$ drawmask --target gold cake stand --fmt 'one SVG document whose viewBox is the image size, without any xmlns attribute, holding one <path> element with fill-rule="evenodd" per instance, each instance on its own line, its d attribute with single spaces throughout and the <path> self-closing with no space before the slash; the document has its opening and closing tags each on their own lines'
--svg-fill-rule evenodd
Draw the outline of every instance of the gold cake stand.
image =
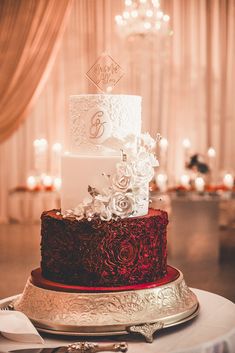
<svg viewBox="0 0 235 353">
<path fill-rule="evenodd" d="M 132 333 L 142 334 L 147 342 L 152 342 L 154 333 L 164 328 L 181 324 L 192 319 L 198 315 L 199 311 L 199 304 L 196 295 L 189 289 L 184 280 L 183 275 L 179 270 L 179 277 L 175 280 L 169 283 L 156 287 L 136 290 L 92 293 L 83 292 L 75 293 L 57 291 L 41 288 L 32 284 L 30 277 L 25 287 L 23 294 L 17 297 L 14 301 L 14 309 L 21 311 L 30 319 L 39 331 L 55 334 L 77 336 L 97 336 L 120 335 Z"/>
</svg>

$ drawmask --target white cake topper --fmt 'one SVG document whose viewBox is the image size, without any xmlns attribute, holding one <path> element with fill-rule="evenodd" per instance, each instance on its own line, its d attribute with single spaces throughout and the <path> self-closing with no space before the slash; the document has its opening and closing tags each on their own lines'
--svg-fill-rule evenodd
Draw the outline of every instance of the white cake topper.
<svg viewBox="0 0 235 353">
<path fill-rule="evenodd" d="M 88 71 L 86 75 L 103 93 L 110 93 L 113 89 L 114 87 L 124 74 L 124 72 L 120 65 L 109 55 L 105 53 L 104 52 L 97 60 L 94 64 Z"/>
</svg>

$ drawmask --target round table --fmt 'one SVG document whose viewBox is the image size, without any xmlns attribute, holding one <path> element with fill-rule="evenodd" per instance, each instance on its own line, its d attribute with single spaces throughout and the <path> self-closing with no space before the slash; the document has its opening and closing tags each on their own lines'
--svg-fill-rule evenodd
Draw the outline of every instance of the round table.
<svg viewBox="0 0 235 353">
<path fill-rule="evenodd" d="M 14 349 L 37 348 L 39 353 L 41 348 L 54 347 L 61 345 L 66 345 L 72 342 L 81 341 L 90 341 L 104 344 L 109 343 L 124 341 L 128 342 L 128 353 L 205 353 L 235 353 L 235 304 L 223 297 L 212 293 L 197 289 L 192 289 L 197 296 L 200 304 L 200 313 L 196 318 L 186 323 L 159 331 L 156 335 L 153 344 L 145 343 L 143 338 L 139 336 L 130 336 L 132 335 L 105 337 L 90 337 L 86 338 L 78 337 L 65 337 L 41 334 L 45 341 L 45 345 L 37 344 L 29 344 L 16 342 L 5 339 L 3 336 L 0 336 L 0 351 L 9 351 Z"/>
</svg>

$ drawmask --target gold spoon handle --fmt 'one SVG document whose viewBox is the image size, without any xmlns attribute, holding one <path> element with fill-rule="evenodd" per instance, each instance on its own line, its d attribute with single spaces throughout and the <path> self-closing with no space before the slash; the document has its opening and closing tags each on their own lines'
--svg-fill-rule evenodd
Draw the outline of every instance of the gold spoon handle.
<svg viewBox="0 0 235 353">
<path fill-rule="evenodd" d="M 127 352 L 128 348 L 128 344 L 124 342 L 118 343 L 113 344 L 101 345 L 95 343 L 83 342 L 75 342 L 77 343 L 70 344 L 67 349 L 67 353 L 94 353 L 108 351 L 115 352 L 119 352 L 123 353 Z"/>
</svg>

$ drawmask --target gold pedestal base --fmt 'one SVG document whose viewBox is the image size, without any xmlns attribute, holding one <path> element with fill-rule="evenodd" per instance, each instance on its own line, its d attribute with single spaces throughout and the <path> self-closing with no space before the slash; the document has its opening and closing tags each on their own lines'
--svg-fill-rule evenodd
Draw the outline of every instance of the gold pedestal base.
<svg viewBox="0 0 235 353">
<path fill-rule="evenodd" d="M 74 293 L 54 291 L 38 287 L 32 284 L 29 278 L 22 295 L 15 300 L 14 308 L 26 314 L 36 327 L 39 330 L 56 334 L 86 336 L 97 336 L 112 335 L 132 333 L 139 333 L 143 335 L 148 342 L 152 342 L 154 332 L 166 327 L 177 325 L 191 319 L 197 315 L 199 310 L 199 304 L 196 296 L 186 285 L 181 271 L 179 277 L 174 281 L 164 285 L 152 288 L 137 290 L 114 292 L 92 293 Z"/>
</svg>

